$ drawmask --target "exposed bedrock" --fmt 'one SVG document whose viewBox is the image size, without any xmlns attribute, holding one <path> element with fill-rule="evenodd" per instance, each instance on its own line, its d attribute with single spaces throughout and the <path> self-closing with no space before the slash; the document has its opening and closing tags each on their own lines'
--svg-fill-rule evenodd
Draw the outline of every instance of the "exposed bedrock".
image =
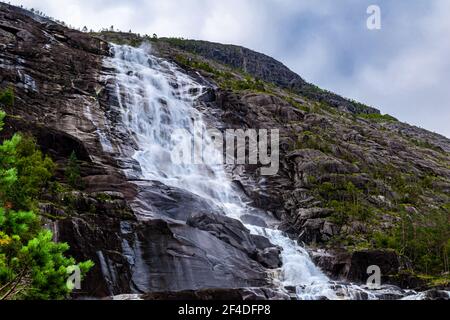
<svg viewBox="0 0 450 320">
<path fill-rule="evenodd" d="M 91 272 L 85 282 L 85 290 L 90 295 L 99 296 L 114 295 L 124 293 L 144 293 L 149 292 L 191 290 L 206 288 L 222 288 L 263 287 L 268 285 L 267 276 L 263 267 L 243 252 L 207 232 L 196 229 L 182 223 L 159 220 L 137 221 L 95 216 L 83 218 L 68 219 L 57 223 L 60 240 L 69 242 L 76 257 L 95 259 L 97 272 Z"/>
<path fill-rule="evenodd" d="M 336 279 L 341 279 L 359 283 L 365 283 L 370 275 L 366 272 L 370 266 L 378 266 L 381 272 L 382 282 L 392 282 L 389 276 L 396 275 L 403 262 L 402 262 L 394 251 L 368 250 L 358 251 L 350 253 L 344 251 L 322 252 L 316 253 L 312 256 L 317 265 Z"/>
<path fill-rule="evenodd" d="M 164 300 L 172 301 L 183 300 L 222 301 L 250 301 L 273 300 L 289 300 L 290 296 L 284 293 L 279 292 L 269 288 L 239 288 L 235 289 L 211 289 L 195 290 L 177 291 L 179 292 L 167 291 L 144 294 L 120 295 L 107 298 L 107 299 L 120 300 Z"/>
<path fill-rule="evenodd" d="M 0 82 L 1 86 L 14 85 L 16 100 L 15 107 L 9 111 L 2 137 L 7 137 L 18 131 L 33 135 L 44 152 L 50 155 L 58 164 L 57 178 L 64 179 L 64 167 L 70 155 L 74 150 L 80 163 L 82 177 L 85 187 L 83 191 L 65 194 L 59 199 L 44 199 L 40 207 L 44 214 L 56 220 L 50 224 L 57 240 L 70 243 L 70 253 L 79 260 L 92 259 L 96 265 L 84 281 L 81 295 L 100 297 L 125 293 L 140 293 L 221 288 L 265 287 L 271 285 L 266 269 L 280 266 L 279 251 L 265 239 L 252 236 L 243 225 L 234 220 L 220 220 L 220 210 L 193 194 L 152 181 L 142 181 L 125 176 L 124 172 L 138 165 L 129 157 L 134 149 L 133 141 L 120 126 L 120 116 L 117 110 L 118 102 L 112 77 L 114 71 L 104 66 L 103 61 L 110 53 L 106 42 L 16 9 L 0 3 L 0 40 L 2 47 L 0 54 Z M 209 218 L 218 220 L 213 228 Z"/>
</svg>

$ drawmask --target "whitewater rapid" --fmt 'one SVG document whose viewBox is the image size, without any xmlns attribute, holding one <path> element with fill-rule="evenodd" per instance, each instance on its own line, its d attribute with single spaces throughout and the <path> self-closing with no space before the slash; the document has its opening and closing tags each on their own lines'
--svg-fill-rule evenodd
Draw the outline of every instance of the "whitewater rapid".
<svg viewBox="0 0 450 320">
<path fill-rule="evenodd" d="M 141 167 L 141 178 L 158 181 L 166 185 L 176 187 L 198 195 L 222 209 L 223 213 L 232 218 L 238 219 L 250 210 L 228 177 L 224 165 L 174 164 L 173 158 L 182 137 L 176 137 L 176 129 L 183 129 L 195 136 L 204 136 L 199 141 L 206 143 L 208 152 L 205 156 L 210 159 L 220 159 L 221 155 L 219 150 L 208 147 L 213 145 L 212 140 L 206 133 L 207 126 L 199 107 L 198 99 L 203 93 L 204 87 L 184 73 L 174 64 L 159 58 L 151 54 L 148 47 L 135 48 L 128 46 L 112 45 L 113 56 L 107 61 L 116 71 L 116 94 L 118 98 L 123 125 L 129 132 L 137 147 L 133 157 Z M 364 297 L 368 299 L 377 299 L 377 294 L 360 286 L 337 284 L 331 281 L 312 261 L 307 251 L 285 235 L 280 230 L 246 225 L 251 233 L 266 236 L 273 244 L 282 248 L 281 257 L 283 262 L 281 269 L 274 273 L 273 284 L 283 291 L 285 287 L 294 287 L 297 299 L 358 299 Z M 196 144 L 194 148 L 201 150 L 202 146 Z"/>
</svg>

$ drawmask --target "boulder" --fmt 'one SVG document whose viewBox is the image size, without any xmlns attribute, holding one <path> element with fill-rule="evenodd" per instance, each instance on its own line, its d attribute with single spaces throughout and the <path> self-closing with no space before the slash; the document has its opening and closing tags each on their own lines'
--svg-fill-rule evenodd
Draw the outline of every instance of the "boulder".
<svg viewBox="0 0 450 320">
<path fill-rule="evenodd" d="M 222 209 L 201 197 L 188 191 L 179 188 L 167 186 L 157 181 L 136 181 L 135 184 L 137 191 L 136 195 L 133 201 L 134 205 L 134 209 L 138 215 L 145 217 L 160 218 L 168 218 L 185 222 L 191 217 L 197 214 L 202 214 L 207 215 L 211 213 L 218 215 L 223 215 Z"/>
<path fill-rule="evenodd" d="M 265 228 L 267 228 L 267 225 L 263 218 L 253 215 L 246 214 L 246 215 L 241 216 L 240 218 L 243 222 L 243 223 L 260 227 Z"/>
<path fill-rule="evenodd" d="M 399 271 L 403 264 L 397 254 L 393 251 L 379 250 L 366 250 L 351 252 L 335 249 L 330 251 L 320 252 L 314 252 L 312 256 L 314 262 L 326 273 L 333 279 L 338 280 L 360 283 L 365 283 L 370 275 L 367 272 L 369 266 L 376 266 L 380 267 L 382 284 L 388 284 L 399 285 L 403 288 L 418 288 L 407 285 L 407 281 L 405 277 L 399 278 Z"/>
<path fill-rule="evenodd" d="M 275 247 L 270 247 L 263 250 L 259 250 L 255 259 L 259 262 L 265 267 L 270 269 L 274 269 L 279 268 L 282 266 L 282 262 L 280 258 L 281 251 L 279 248 Z"/>
<path fill-rule="evenodd" d="M 249 230 L 239 221 L 223 215 L 207 214 L 203 213 L 199 213 L 192 216 L 187 220 L 187 224 L 191 227 L 206 231 L 217 238 L 245 253 L 251 258 L 267 268 L 277 268 L 281 266 L 280 249 L 271 244 L 269 240 L 261 236 L 250 234 Z"/>
<path fill-rule="evenodd" d="M 322 270 L 331 278 L 335 280 L 345 280 L 347 276 L 349 270 L 351 258 L 351 254 L 346 251 L 340 250 L 333 250 L 329 252 L 326 251 L 312 252 L 312 258 L 315 264 Z"/>
<path fill-rule="evenodd" d="M 346 278 L 350 281 L 360 282 L 365 283 L 369 276 L 367 272 L 368 267 L 374 265 L 379 267 L 381 271 L 381 276 L 385 279 L 390 275 L 398 273 L 400 266 L 400 261 L 398 255 L 394 251 L 378 250 L 365 250 L 361 251 L 357 251 L 353 253 L 351 258 L 349 270 Z"/>
</svg>

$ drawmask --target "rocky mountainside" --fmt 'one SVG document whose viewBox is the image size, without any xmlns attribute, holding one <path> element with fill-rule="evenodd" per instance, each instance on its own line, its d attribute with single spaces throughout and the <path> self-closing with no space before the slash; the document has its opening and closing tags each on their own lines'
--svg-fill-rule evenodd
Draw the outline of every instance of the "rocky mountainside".
<svg viewBox="0 0 450 320">
<path fill-rule="evenodd" d="M 297 74 L 278 61 L 266 55 L 238 46 L 215 43 L 205 41 L 170 39 L 165 38 L 161 39 L 173 46 L 185 51 L 194 53 L 208 59 L 228 66 L 235 69 L 240 70 L 254 77 L 273 84 L 282 88 L 290 90 L 295 93 L 317 101 L 324 102 L 331 106 L 355 113 L 380 113 L 377 109 L 362 104 L 355 101 L 351 101 L 333 93 L 323 90 L 312 84 L 306 82 Z"/>
<path fill-rule="evenodd" d="M 126 33 L 89 34 L 69 29 L 57 23 L 12 6 L 0 4 L 0 88 L 11 86 L 15 89 L 15 106 L 5 110 L 8 115 L 1 135 L 3 140 L 18 131 L 33 135 L 44 153 L 49 154 L 58 165 L 56 177 L 62 188 L 55 193 L 43 194 L 40 209 L 58 241 L 69 242 L 71 254 L 79 260 L 92 259 L 96 264 L 83 283 L 82 295 L 101 297 L 131 293 L 159 294 L 190 290 L 192 295 L 215 294 L 233 297 L 288 298 L 284 294 L 271 289 L 270 276 L 282 263 L 280 248 L 263 237 L 252 234 L 240 221 L 216 214 L 221 210 L 193 193 L 127 173 L 143 171 L 132 156 L 137 148 L 135 140 L 121 121 L 121 107 L 128 93 L 118 90 L 116 72 L 109 60 L 112 54 L 110 42 L 137 46 L 148 41 L 155 56 L 174 63 L 178 70 L 209 89 L 199 100 L 199 107 L 224 128 L 272 128 L 280 130 L 280 170 L 276 176 L 261 177 L 259 165 L 238 165 L 228 168 L 234 184 L 254 209 L 269 212 L 291 238 L 307 246 L 315 262 L 333 279 L 366 282 L 368 265 L 380 265 L 384 282 L 422 290 L 431 286 L 448 287 L 450 240 L 450 139 L 401 122 L 374 109 L 313 86 L 272 58 L 244 48 L 198 41 L 148 38 Z M 76 153 L 81 170 L 82 184 L 77 188 L 68 186 L 64 172 L 72 152 Z M 205 293 L 202 289 L 209 289 L 216 293 Z"/>
<path fill-rule="evenodd" d="M 378 110 L 352 102 L 340 97 L 330 100 L 330 93 L 318 89 L 313 96 L 295 87 L 282 82 L 290 76 L 300 83 L 307 84 L 281 64 L 268 57 L 242 48 L 199 41 L 162 38 L 152 42 L 154 49 L 185 67 L 187 71 L 196 71 L 217 85 L 216 102 L 224 112 L 220 118 L 232 128 L 279 128 L 282 132 L 281 154 L 282 166 L 278 175 L 261 179 L 257 167 L 247 166 L 233 169 L 234 177 L 253 201 L 255 206 L 271 211 L 283 222 L 284 229 L 302 242 L 325 249 L 325 253 L 316 252 L 313 257 L 321 267 L 335 277 L 358 281 L 364 280 L 366 266 L 381 264 L 384 275 L 392 275 L 390 281 L 407 281 L 412 276 L 408 271 L 415 263 L 418 273 L 434 267 L 423 261 L 433 256 L 443 260 L 440 268 L 434 270 L 439 274 L 447 271 L 449 228 L 449 173 L 449 138 L 401 122 L 388 115 L 380 115 Z M 424 235 L 420 241 L 428 242 L 438 232 L 437 247 L 428 248 L 412 245 L 421 231 Z M 420 230 L 423 224 L 435 225 L 436 229 Z M 234 52 L 229 58 L 224 52 Z M 266 66 L 257 69 L 258 64 Z M 106 33 L 102 38 L 109 39 Z M 402 253 L 400 257 L 393 252 Z"/>
</svg>

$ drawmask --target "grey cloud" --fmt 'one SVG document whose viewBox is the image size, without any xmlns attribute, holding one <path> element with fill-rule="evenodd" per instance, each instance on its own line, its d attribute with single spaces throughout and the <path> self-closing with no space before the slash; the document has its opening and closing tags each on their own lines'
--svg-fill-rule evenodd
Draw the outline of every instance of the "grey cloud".
<svg viewBox="0 0 450 320">
<path fill-rule="evenodd" d="M 366 0 L 243 0 L 134 0 L 128 1 L 106 0 L 74 0 L 70 1 L 48 0 L 12 0 L 12 4 L 23 4 L 27 7 L 34 7 L 78 27 L 87 26 L 95 30 L 112 25 L 123 30 L 166 36 L 179 36 L 242 45 L 270 55 L 278 59 L 309 81 L 348 97 L 360 100 L 406 121 L 446 135 L 450 138 L 450 93 L 447 88 L 450 82 L 450 43 L 447 39 L 450 31 L 450 21 L 446 16 L 450 10 L 450 2 L 446 0 L 414 1 L 404 0 L 393 1 L 387 0 L 370 1 Z M 378 2 L 382 12 L 382 31 L 369 31 L 365 26 L 367 5 Z"/>
</svg>

